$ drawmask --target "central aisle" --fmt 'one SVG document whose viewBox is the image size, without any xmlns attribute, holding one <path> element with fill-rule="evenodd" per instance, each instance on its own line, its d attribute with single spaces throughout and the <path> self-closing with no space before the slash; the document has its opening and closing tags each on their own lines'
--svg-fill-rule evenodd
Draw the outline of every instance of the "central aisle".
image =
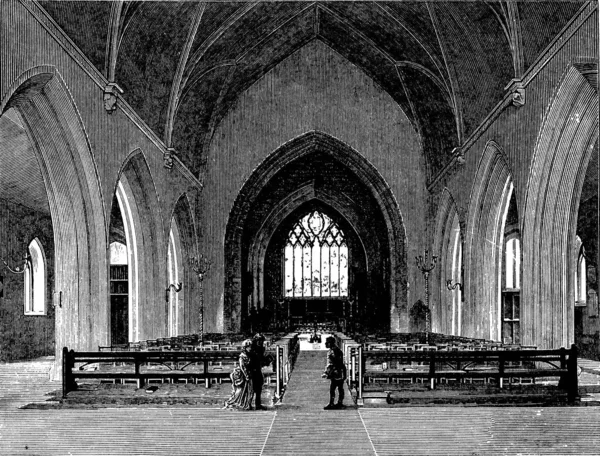
<svg viewBox="0 0 600 456">
<path fill-rule="evenodd" d="M 346 455 L 372 455 L 376 454 L 357 409 L 353 403 L 349 392 L 346 388 L 345 408 L 340 410 L 323 410 L 329 399 L 329 381 L 320 377 L 326 365 L 326 351 L 301 351 L 297 360 L 285 393 L 282 405 L 278 407 L 278 411 L 263 450 L 263 455 L 341 454 Z"/>
</svg>

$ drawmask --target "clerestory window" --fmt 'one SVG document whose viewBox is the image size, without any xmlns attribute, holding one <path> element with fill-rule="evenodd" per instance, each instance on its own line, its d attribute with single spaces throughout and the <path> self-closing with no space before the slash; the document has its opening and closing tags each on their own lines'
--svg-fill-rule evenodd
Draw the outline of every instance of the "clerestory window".
<svg viewBox="0 0 600 456">
<path fill-rule="evenodd" d="M 288 239 L 284 249 L 284 271 L 285 297 L 296 298 L 348 297 L 348 265 L 349 251 L 344 233 L 331 218 L 316 210 L 305 215 L 293 226 L 288 235 Z"/>
</svg>

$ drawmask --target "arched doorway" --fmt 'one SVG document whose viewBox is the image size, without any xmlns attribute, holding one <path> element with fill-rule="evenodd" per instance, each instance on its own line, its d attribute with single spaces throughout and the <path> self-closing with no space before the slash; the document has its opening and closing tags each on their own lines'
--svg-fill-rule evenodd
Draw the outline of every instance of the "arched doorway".
<svg viewBox="0 0 600 456">
<path fill-rule="evenodd" d="M 286 300 L 283 290 L 284 275 L 282 271 L 284 242 L 294 224 L 311 210 L 317 210 L 328 215 L 348 234 L 356 254 L 351 255 L 348 296 L 334 299 L 347 302 L 338 305 L 339 314 L 348 320 L 354 308 L 353 322 L 371 328 L 398 331 L 402 320 L 404 328 L 408 326 L 406 287 L 406 262 L 404 229 L 398 207 L 387 185 L 378 173 L 361 155 L 336 139 L 321 133 L 311 132 L 284 145 L 269 157 L 252 175 L 239 194 L 229 220 L 225 242 L 225 323 L 228 330 L 233 331 L 248 327 L 254 315 L 262 313 L 270 326 L 282 326 L 290 315 L 290 299 Z M 304 302 L 304 314 L 310 307 Z"/>
</svg>

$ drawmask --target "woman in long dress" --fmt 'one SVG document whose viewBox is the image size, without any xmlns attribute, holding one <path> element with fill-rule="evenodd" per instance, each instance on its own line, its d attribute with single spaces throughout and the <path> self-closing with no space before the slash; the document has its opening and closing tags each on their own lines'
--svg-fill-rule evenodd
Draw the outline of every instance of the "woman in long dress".
<svg viewBox="0 0 600 456">
<path fill-rule="evenodd" d="M 242 343 L 242 352 L 239 358 L 239 365 L 233 371 L 230 376 L 232 383 L 232 392 L 231 396 L 225 403 L 225 408 L 239 409 L 244 410 L 251 410 L 254 394 L 250 369 L 250 352 L 252 344 L 252 340 L 248 339 Z"/>
</svg>

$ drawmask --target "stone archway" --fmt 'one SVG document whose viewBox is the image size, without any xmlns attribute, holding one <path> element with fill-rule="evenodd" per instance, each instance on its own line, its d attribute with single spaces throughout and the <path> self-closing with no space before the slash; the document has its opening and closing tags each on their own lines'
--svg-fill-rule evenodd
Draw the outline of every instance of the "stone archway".
<svg viewBox="0 0 600 456">
<path fill-rule="evenodd" d="M 465 281 L 464 285 L 466 294 L 463 309 L 462 334 L 471 337 L 481 337 L 498 341 L 500 337 L 499 315 L 500 311 L 500 284 L 499 277 L 501 261 L 505 214 L 512 190 L 511 174 L 503 152 L 495 142 L 491 141 L 487 143 L 479 165 L 470 199 L 464 248 Z"/>
<path fill-rule="evenodd" d="M 116 189 L 117 198 L 121 208 L 128 248 L 129 265 L 129 338 L 133 341 L 163 337 L 167 335 L 168 308 L 164 298 L 166 285 L 164 278 L 168 276 L 166 270 L 167 244 L 163 217 L 156 209 L 160 207 L 148 164 L 141 150 L 137 149 L 127 158 L 122 167 Z"/>
<path fill-rule="evenodd" d="M 192 256 L 197 258 L 198 246 L 197 247 L 196 227 L 188 194 L 182 194 L 177 201 L 173 210 L 172 219 L 177 226 L 179 234 L 179 240 L 181 248 L 180 255 L 180 271 L 182 275 L 180 279 L 183 285 L 180 307 L 180 329 L 183 334 L 190 334 L 199 331 L 200 324 L 199 319 L 199 310 L 197 305 L 194 305 L 193 299 L 197 285 L 197 279 L 190 266 Z"/>
<path fill-rule="evenodd" d="M 0 112 L 14 107 L 20 114 L 36 154 L 48 196 L 55 241 L 55 295 L 52 302 L 56 307 L 56 326 L 55 339 L 56 367 L 54 377 L 58 377 L 62 364 L 62 347 L 79 350 L 91 350 L 108 342 L 108 312 L 107 247 L 108 235 L 105 221 L 102 192 L 87 136 L 76 106 L 58 71 L 53 66 L 39 66 L 31 69 L 19 76 L 2 101 Z"/>
<path fill-rule="evenodd" d="M 569 67 L 559 87 L 541 128 L 531 164 L 522 220 L 523 261 L 522 312 L 522 343 L 537 345 L 541 348 L 554 348 L 570 345 L 574 340 L 574 294 L 570 261 L 574 254 L 578 207 L 586 170 L 598 136 L 598 93 L 587 78 L 574 67 Z"/>
<path fill-rule="evenodd" d="M 433 289 L 436 294 L 432 301 L 439 303 L 432 311 L 432 331 L 437 332 L 460 335 L 460 318 L 462 314 L 462 286 L 452 291 L 448 290 L 446 280 L 453 277 L 455 262 L 457 253 L 456 249 L 462 249 L 462 242 L 464 234 L 460 228 L 459 217 L 455 201 L 448 189 L 444 188 L 441 195 L 436 218 L 433 251 L 439 255 L 438 260 L 439 267 L 433 270 L 434 277 L 432 281 L 436 281 L 439 285 Z M 456 230 L 458 230 L 460 245 L 456 245 Z M 462 284 L 462 279 L 453 281 Z"/>
<path fill-rule="evenodd" d="M 225 294 L 224 317 L 226 331 L 239 331 L 247 304 L 243 302 L 244 290 L 243 279 L 246 269 L 247 246 L 251 244 L 245 232 L 245 227 L 250 217 L 257 216 L 251 212 L 260 195 L 269 185 L 273 178 L 287 166 L 312 154 L 319 153 L 331 160 L 336 160 L 340 166 L 356 177 L 356 181 L 363 185 L 380 216 L 386 233 L 385 238 L 386 250 L 383 255 L 389 260 L 386 272 L 382 272 L 388 288 L 386 299 L 390 302 L 388 325 L 392 331 L 406 331 L 408 327 L 408 318 L 406 288 L 407 278 L 405 244 L 406 240 L 404 227 L 398 206 L 387 184 L 374 167 L 363 157 L 347 145 L 329 135 L 312 131 L 292 140 L 282 146 L 274 152 L 255 170 L 239 193 L 229 218 L 225 238 Z M 315 180 L 321 182 L 323 175 Z"/>
</svg>

